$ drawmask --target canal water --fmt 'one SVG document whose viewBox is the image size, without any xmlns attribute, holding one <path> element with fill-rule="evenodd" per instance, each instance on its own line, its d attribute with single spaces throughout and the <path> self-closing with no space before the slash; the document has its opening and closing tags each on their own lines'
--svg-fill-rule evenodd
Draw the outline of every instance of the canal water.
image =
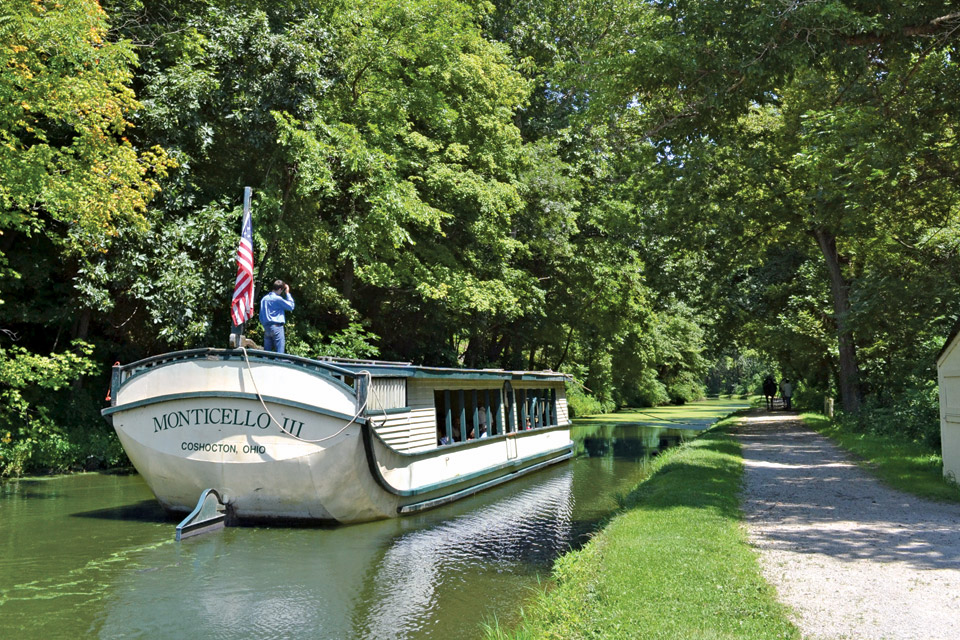
<svg viewBox="0 0 960 640">
<path fill-rule="evenodd" d="M 174 543 L 174 528 L 138 475 L 85 474 L 11 481 L 0 486 L 0 638 L 343 638 L 482 638 L 481 623 L 513 624 L 521 607 L 546 580 L 557 556 L 583 545 L 602 519 L 617 508 L 617 500 L 647 475 L 651 458 L 746 403 L 715 400 L 682 407 L 662 408 L 577 420 L 573 433 L 578 455 L 572 460 L 439 509 L 404 519 L 330 528 L 239 527 Z"/>
</svg>

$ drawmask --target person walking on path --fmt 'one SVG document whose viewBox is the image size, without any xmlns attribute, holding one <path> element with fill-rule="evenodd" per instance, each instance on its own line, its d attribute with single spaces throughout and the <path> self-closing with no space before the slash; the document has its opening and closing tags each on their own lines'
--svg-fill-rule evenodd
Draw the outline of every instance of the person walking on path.
<svg viewBox="0 0 960 640">
<path fill-rule="evenodd" d="M 290 293 L 289 285 L 278 279 L 273 284 L 272 291 L 262 298 L 260 305 L 259 319 L 264 328 L 264 349 L 268 351 L 274 351 L 278 353 L 285 353 L 285 337 L 284 333 L 285 313 L 294 309 L 294 301 Z"/>
<path fill-rule="evenodd" d="M 832 442 L 805 427 L 801 419 L 791 414 L 755 414 L 744 418 L 733 432 L 743 446 L 744 470 L 743 508 L 750 541 L 758 552 L 763 575 L 777 590 L 779 600 L 794 610 L 793 620 L 806 639 L 954 639 L 960 636 L 956 625 L 960 612 L 960 505 L 925 500 L 890 488 L 851 461 Z"/>
<path fill-rule="evenodd" d="M 788 379 L 784 378 L 780 383 L 779 387 L 781 395 L 784 401 L 784 408 L 787 410 L 792 410 L 792 405 L 791 401 L 793 390 L 793 385 Z"/>
<path fill-rule="evenodd" d="M 773 401 L 777 392 L 777 385 L 772 375 L 768 375 L 763 381 L 762 386 L 762 390 L 765 397 L 767 411 L 773 409 Z"/>
</svg>

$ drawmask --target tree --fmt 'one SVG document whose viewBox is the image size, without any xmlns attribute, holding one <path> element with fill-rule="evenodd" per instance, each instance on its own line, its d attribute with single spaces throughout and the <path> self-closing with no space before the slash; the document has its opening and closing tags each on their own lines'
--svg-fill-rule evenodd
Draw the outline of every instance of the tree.
<svg viewBox="0 0 960 640">
<path fill-rule="evenodd" d="M 762 232 L 782 243 L 811 243 L 819 251 L 830 290 L 838 356 L 839 386 L 845 409 L 856 412 L 861 394 L 855 310 L 852 302 L 865 265 L 873 256 L 898 251 L 896 243 L 919 244 L 930 230 L 947 228 L 956 215 L 955 191 L 950 185 L 960 165 L 954 149 L 956 66 L 952 54 L 959 17 L 936 3 L 908 7 L 893 3 L 864 6 L 839 1 L 788 6 L 768 2 L 734 6 L 694 2 L 684 4 L 619 6 L 597 19 L 618 24 L 588 67 L 597 81 L 597 110 L 615 110 L 639 139 L 659 150 L 657 183 L 675 221 L 692 221 L 702 240 L 729 251 L 742 261 L 751 253 L 735 249 L 740 237 L 759 238 Z"/>
<path fill-rule="evenodd" d="M 4 70 L 0 77 L 0 206 L 3 212 L 0 228 L 29 235 L 44 229 L 70 253 L 82 255 L 104 249 L 107 237 L 116 235 L 119 225 L 144 226 L 143 211 L 159 187 L 154 177 L 163 177 L 167 164 L 160 148 L 139 153 L 126 138 L 129 114 L 139 106 L 129 86 L 134 55 L 129 43 L 108 41 L 106 17 L 96 2 L 82 0 L 49 6 L 45 3 L 18 0 L 6 5 L 0 17 L 0 60 Z"/>
<path fill-rule="evenodd" d="M 105 14 L 95 1 L 77 0 L 58 4 L 15 0 L 0 8 L 0 236 L 0 325 L 3 340 L 17 342 L 15 346 L 0 345 L 0 474 L 35 465 L 60 466 L 69 458 L 53 450 L 62 443 L 65 426 L 52 419 L 57 407 L 45 405 L 51 394 L 93 370 L 90 347 L 77 341 L 70 352 L 57 353 L 62 326 L 72 324 L 72 336 L 86 339 L 95 302 L 74 286 L 76 274 L 105 252 L 124 228 L 144 228 L 146 207 L 170 164 L 161 148 L 138 150 L 127 138 L 130 114 L 139 106 L 129 86 L 135 57 L 130 43 L 110 40 Z"/>
</svg>

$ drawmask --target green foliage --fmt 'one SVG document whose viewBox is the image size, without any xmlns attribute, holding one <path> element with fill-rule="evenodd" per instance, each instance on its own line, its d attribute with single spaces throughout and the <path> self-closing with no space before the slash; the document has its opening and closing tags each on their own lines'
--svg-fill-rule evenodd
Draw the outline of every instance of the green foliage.
<svg viewBox="0 0 960 640">
<path fill-rule="evenodd" d="M 704 331 L 699 325 L 693 311 L 684 304 L 672 302 L 665 312 L 656 316 L 650 330 L 653 354 L 653 362 L 657 363 L 657 382 L 662 383 L 670 402 L 678 404 L 701 399 L 705 393 L 702 382 L 707 370 L 707 362 L 702 355 L 704 347 Z"/>
<path fill-rule="evenodd" d="M 791 404 L 795 410 L 805 411 L 822 412 L 824 409 L 824 402 L 826 398 L 833 397 L 835 401 L 835 411 L 840 410 L 836 403 L 836 396 L 825 394 L 821 390 L 808 386 L 799 383 L 794 390 Z"/>
<path fill-rule="evenodd" d="M 63 424 L 53 419 L 54 403 L 50 402 L 57 392 L 67 387 L 79 377 L 94 372 L 95 364 L 90 358 L 92 346 L 78 341 L 73 344 L 73 350 L 41 356 L 19 347 L 0 349 L 0 476 L 17 475 L 29 470 L 46 469 L 63 470 L 77 459 L 79 448 L 67 438 Z"/>
<path fill-rule="evenodd" d="M 937 385 L 931 380 L 914 380 L 912 385 L 904 391 L 889 399 L 878 399 L 870 397 L 857 414 L 838 412 L 836 420 L 841 428 L 850 432 L 892 437 L 921 444 L 937 452 L 940 448 L 940 409 Z"/>
<path fill-rule="evenodd" d="M 705 383 L 705 392 L 710 395 L 753 395 L 762 393 L 762 383 L 768 374 L 773 376 L 776 372 L 774 366 L 770 364 L 756 350 L 749 349 L 742 351 L 737 350 L 730 355 L 722 355 L 713 363 L 707 375 Z"/>
<path fill-rule="evenodd" d="M 665 384 L 658 379 L 654 370 L 647 368 L 642 371 L 639 376 L 633 377 L 626 381 L 623 390 L 624 405 L 631 406 L 651 407 L 666 404 L 672 399 Z"/>
<path fill-rule="evenodd" d="M 207 345 L 211 335 L 218 335 L 214 330 L 215 313 L 223 307 L 223 300 L 211 293 L 211 283 L 234 278 L 237 234 L 233 226 L 240 209 L 225 198 L 205 204 L 185 219 L 173 221 L 165 219 L 160 211 L 150 211 L 151 228 L 145 232 L 125 234 L 114 243 L 113 252 L 98 261 L 94 272 L 84 273 L 80 285 L 92 298 L 104 300 L 104 310 L 120 325 L 131 318 L 135 322 L 124 327 L 133 340 L 144 349 L 180 348 Z"/>
<path fill-rule="evenodd" d="M 218 300 L 207 285 L 233 282 L 229 266 L 230 216 L 240 215 L 222 195 L 239 192 L 239 177 L 253 186 L 258 278 L 260 286 L 278 276 L 293 284 L 297 304 L 288 335 L 290 350 L 304 354 L 361 354 L 436 364 L 582 370 L 602 407 L 622 397 L 616 389 L 638 368 L 649 367 L 650 342 L 637 327 L 648 314 L 634 211 L 618 184 L 631 167 L 617 159 L 601 132 L 575 131 L 525 141 L 526 122 L 554 108 L 530 93 L 536 81 L 525 78 L 506 47 L 483 35 L 479 23 L 497 18 L 486 7 L 445 0 L 310 5 L 312 10 L 255 1 L 246 12 L 174 2 L 160 13 L 117 5 L 127 35 L 135 40 L 153 38 L 155 21 L 166 34 L 144 51 L 137 81 L 142 102 L 137 138 L 162 144 L 181 163 L 147 234 L 131 238 L 118 262 L 134 266 L 110 284 L 118 322 L 134 309 L 147 310 L 130 328 L 138 345 L 151 344 L 150 331 L 169 344 L 199 344 L 220 338 L 213 327 L 224 326 L 227 292 Z M 164 291 L 179 281 L 175 304 L 162 304 Z M 358 343 L 351 334 L 358 325 L 370 334 Z M 597 178 L 584 199 L 587 177 Z M 324 337 L 343 335 L 344 345 Z"/>
<path fill-rule="evenodd" d="M 93 310 L 109 309 L 109 301 L 87 283 L 109 277 L 102 259 L 118 236 L 147 229 L 146 207 L 173 163 L 155 143 L 138 148 L 129 139 L 131 114 L 140 107 L 130 86 L 136 59 L 131 42 L 111 40 L 105 13 L 93 0 L 74 0 L 58 4 L 15 0 L 0 7 L 0 177 L 0 323 L 5 344 L 0 346 L 0 475 L 67 468 L 85 456 L 81 438 L 70 432 L 72 392 L 80 392 L 79 378 L 96 371 L 91 345 L 75 341 L 71 351 L 57 351 L 63 332 L 80 339 L 88 336 Z"/>
<path fill-rule="evenodd" d="M 316 358 L 325 356 L 360 359 L 375 358 L 379 355 L 379 349 L 374 345 L 379 336 L 366 330 L 358 323 L 351 323 L 346 329 L 330 336 L 326 340 L 318 333 L 308 334 L 307 340 L 301 340 L 295 325 L 291 326 L 288 352 L 297 355 Z"/>
<path fill-rule="evenodd" d="M 673 379 L 670 385 L 667 389 L 670 400 L 673 404 L 683 404 L 704 398 L 704 385 L 696 378 L 692 372 L 684 372 Z"/>
<path fill-rule="evenodd" d="M 135 56 L 129 42 L 109 42 L 105 14 L 95 1 L 79 0 L 58 4 L 16 0 L 5 4 L 0 17 L 0 104 L 0 229 L 30 234 L 45 229 L 72 255 L 102 251 L 121 226 L 144 226 L 142 215 L 149 200 L 160 188 L 154 178 L 164 176 L 169 163 L 160 147 L 139 153 L 126 138 L 129 114 L 139 106 L 129 85 Z"/>
<path fill-rule="evenodd" d="M 709 318 L 718 355 L 728 343 L 751 345 L 792 379 L 801 379 L 822 393 L 837 392 L 848 410 L 856 411 L 862 397 L 874 395 L 891 407 L 916 368 L 932 361 L 929 345 L 948 333 L 960 301 L 958 273 L 958 198 L 952 182 L 960 164 L 955 142 L 956 112 L 943 106 L 956 95 L 958 67 L 949 10 L 923 3 L 864 5 L 814 3 L 777 7 L 773 2 L 732 7 L 706 2 L 606 5 L 595 23 L 621 25 L 585 55 L 596 121 L 605 124 L 615 116 L 638 147 L 649 145 L 657 156 L 640 179 L 651 211 L 646 236 L 660 245 L 649 255 L 661 275 L 650 274 L 655 287 L 690 288 L 695 306 Z M 678 265 L 692 266 L 699 283 L 677 278 Z"/>
<path fill-rule="evenodd" d="M 615 409 L 615 405 L 609 401 L 605 403 L 599 400 L 595 397 L 586 393 L 579 385 L 572 385 L 567 388 L 566 395 L 568 410 L 571 417 L 580 417 L 607 413 Z"/>
</svg>

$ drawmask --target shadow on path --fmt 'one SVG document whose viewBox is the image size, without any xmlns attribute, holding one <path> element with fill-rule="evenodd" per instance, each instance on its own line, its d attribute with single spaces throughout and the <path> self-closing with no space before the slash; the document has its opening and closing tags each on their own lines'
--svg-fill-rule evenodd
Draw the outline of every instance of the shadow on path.
<svg viewBox="0 0 960 640">
<path fill-rule="evenodd" d="M 797 415 L 758 412 L 744 418 L 733 432 L 743 445 L 744 477 L 742 504 L 752 545 L 758 550 L 765 577 L 776 587 L 779 599 L 795 611 L 798 626 L 808 638 L 878 638 L 927 639 L 960 637 L 952 623 L 960 618 L 960 505 L 929 501 L 892 489 L 860 467 L 828 439 L 807 428 Z"/>
<path fill-rule="evenodd" d="M 960 505 L 928 501 L 890 488 L 851 461 L 846 454 L 826 438 L 805 427 L 798 416 L 780 414 L 775 416 L 763 413 L 747 417 L 734 432 L 743 443 L 747 488 L 744 505 L 749 524 L 765 529 L 766 544 L 802 553 L 823 554 L 843 559 L 870 559 L 883 562 L 904 562 L 916 568 L 960 568 Z"/>
</svg>

